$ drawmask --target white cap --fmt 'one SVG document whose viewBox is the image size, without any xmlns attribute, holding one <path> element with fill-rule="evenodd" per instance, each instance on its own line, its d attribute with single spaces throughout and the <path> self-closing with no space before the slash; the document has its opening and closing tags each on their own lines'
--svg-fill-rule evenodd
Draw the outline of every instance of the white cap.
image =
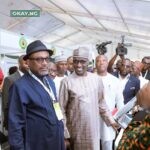
<svg viewBox="0 0 150 150">
<path fill-rule="evenodd" d="M 88 48 L 84 47 L 79 47 L 79 48 L 74 50 L 73 53 L 73 57 L 79 57 L 89 59 L 89 53 L 90 53 Z"/>
<path fill-rule="evenodd" d="M 67 63 L 67 57 L 64 55 L 58 55 L 60 56 L 56 56 L 55 59 L 55 63 L 63 61 L 66 61 Z"/>
</svg>

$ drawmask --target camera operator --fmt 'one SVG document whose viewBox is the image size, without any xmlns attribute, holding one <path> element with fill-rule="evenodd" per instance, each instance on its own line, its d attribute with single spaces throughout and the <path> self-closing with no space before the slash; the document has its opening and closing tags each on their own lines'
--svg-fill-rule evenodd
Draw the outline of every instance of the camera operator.
<svg viewBox="0 0 150 150">
<path fill-rule="evenodd" d="M 108 68 L 108 72 L 114 74 L 116 76 L 117 75 L 119 70 L 120 70 L 120 68 L 122 61 L 125 57 L 125 56 L 127 53 L 127 49 L 124 45 L 123 40 L 122 38 L 122 43 L 118 43 L 118 45 L 116 49 L 116 53 L 109 62 Z M 120 56 L 120 59 L 118 60 L 116 64 L 116 69 L 115 67 L 116 71 L 113 70 L 113 67 L 114 63 L 118 56 Z"/>
<path fill-rule="evenodd" d="M 127 47 L 126 49 L 125 45 L 128 45 L 124 43 L 124 40 L 125 36 L 121 36 L 121 43 L 118 43 L 118 45 L 116 49 L 116 53 L 109 62 L 108 68 L 108 72 L 114 74 L 115 76 L 118 75 L 118 70 L 119 72 L 121 64 L 122 60 L 126 57 L 124 57 L 127 53 Z M 115 67 L 116 71 L 113 70 L 113 66 L 115 61 L 117 58 L 117 56 L 120 56 L 120 58 L 117 62 L 116 65 L 116 69 Z"/>
<path fill-rule="evenodd" d="M 107 67 L 108 72 L 114 75 L 114 74 L 118 74 L 118 70 L 119 71 L 122 64 L 122 60 L 124 59 L 124 55 L 120 55 L 119 54 L 120 58 L 116 63 L 115 70 L 114 72 L 113 66 L 118 56 L 117 52 L 110 60 L 108 65 L 108 69 Z"/>
</svg>

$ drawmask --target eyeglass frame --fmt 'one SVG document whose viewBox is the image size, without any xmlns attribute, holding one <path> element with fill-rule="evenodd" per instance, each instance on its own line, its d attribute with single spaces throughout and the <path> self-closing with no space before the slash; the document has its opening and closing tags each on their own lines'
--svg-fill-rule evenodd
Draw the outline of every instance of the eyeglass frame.
<svg viewBox="0 0 150 150">
<path fill-rule="evenodd" d="M 77 59 L 73 59 L 73 64 L 78 65 L 76 64 L 80 64 L 79 63 L 83 65 L 88 64 L 88 60 L 84 59 L 83 61 L 83 59 L 79 60 Z"/>
<path fill-rule="evenodd" d="M 37 62 L 38 63 L 43 63 L 45 61 L 47 63 L 51 62 L 50 61 L 50 57 L 42 58 L 44 57 L 36 57 L 38 58 L 29 57 L 29 60 L 33 60 Z"/>
</svg>

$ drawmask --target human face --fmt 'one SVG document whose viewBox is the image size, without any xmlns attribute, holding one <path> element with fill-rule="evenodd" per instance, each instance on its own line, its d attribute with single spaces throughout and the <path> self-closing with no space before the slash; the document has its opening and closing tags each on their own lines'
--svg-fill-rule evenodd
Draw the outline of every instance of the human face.
<svg viewBox="0 0 150 150">
<path fill-rule="evenodd" d="M 140 70 L 133 64 L 132 68 L 132 72 L 131 72 L 134 76 L 138 77 L 140 74 Z"/>
<path fill-rule="evenodd" d="M 122 65 L 120 69 L 120 75 L 125 77 L 126 76 L 131 72 L 131 66 L 132 68 L 131 63 L 131 61 L 126 59 L 122 61 Z"/>
<path fill-rule="evenodd" d="M 27 61 L 29 67 L 32 73 L 34 73 L 34 74 L 39 76 L 43 76 L 48 74 L 48 69 L 49 57 L 49 53 L 46 51 L 38 51 L 40 52 L 36 52 L 30 55 L 28 60 Z"/>
<path fill-rule="evenodd" d="M 142 62 L 144 65 L 143 70 L 145 71 L 149 68 L 150 64 L 150 59 L 148 58 L 144 58 L 142 61 Z"/>
<path fill-rule="evenodd" d="M 122 61 L 123 60 L 119 59 L 116 64 L 116 69 L 120 71 L 120 69 L 122 65 Z"/>
<path fill-rule="evenodd" d="M 49 64 L 49 76 L 53 79 L 56 77 L 57 73 L 57 68 L 56 64 L 55 64 L 51 62 Z"/>
<path fill-rule="evenodd" d="M 68 68 L 67 69 L 71 72 L 75 71 L 74 70 L 73 65 L 73 57 L 70 57 L 67 61 Z"/>
<path fill-rule="evenodd" d="M 99 55 L 98 57 L 97 55 L 96 61 L 96 65 L 97 73 L 100 74 L 107 73 L 108 61 L 107 57 L 103 55 Z"/>
<path fill-rule="evenodd" d="M 29 68 L 27 64 L 27 61 L 23 60 L 23 58 L 21 58 L 19 62 L 19 68 L 23 73 L 27 72 L 27 71 Z"/>
<path fill-rule="evenodd" d="M 79 58 L 73 58 L 73 61 L 74 69 L 77 75 L 82 76 L 86 75 L 87 73 L 88 63 L 89 63 L 88 59 L 77 57 Z"/>
<path fill-rule="evenodd" d="M 131 73 L 137 77 L 139 77 L 142 69 L 144 65 L 142 65 L 144 64 L 139 61 L 136 61 L 132 63 L 132 72 Z"/>
<path fill-rule="evenodd" d="M 64 75 L 67 70 L 67 62 L 65 61 L 61 61 L 56 64 L 57 65 L 57 69 L 58 77 L 60 75 Z"/>
</svg>

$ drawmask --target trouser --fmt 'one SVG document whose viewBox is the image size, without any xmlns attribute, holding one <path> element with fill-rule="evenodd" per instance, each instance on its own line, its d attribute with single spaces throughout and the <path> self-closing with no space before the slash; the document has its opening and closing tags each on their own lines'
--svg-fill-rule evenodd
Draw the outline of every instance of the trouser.
<svg viewBox="0 0 150 150">
<path fill-rule="evenodd" d="M 113 150 L 113 141 L 105 141 L 101 140 L 101 144 L 102 150 Z"/>
</svg>

